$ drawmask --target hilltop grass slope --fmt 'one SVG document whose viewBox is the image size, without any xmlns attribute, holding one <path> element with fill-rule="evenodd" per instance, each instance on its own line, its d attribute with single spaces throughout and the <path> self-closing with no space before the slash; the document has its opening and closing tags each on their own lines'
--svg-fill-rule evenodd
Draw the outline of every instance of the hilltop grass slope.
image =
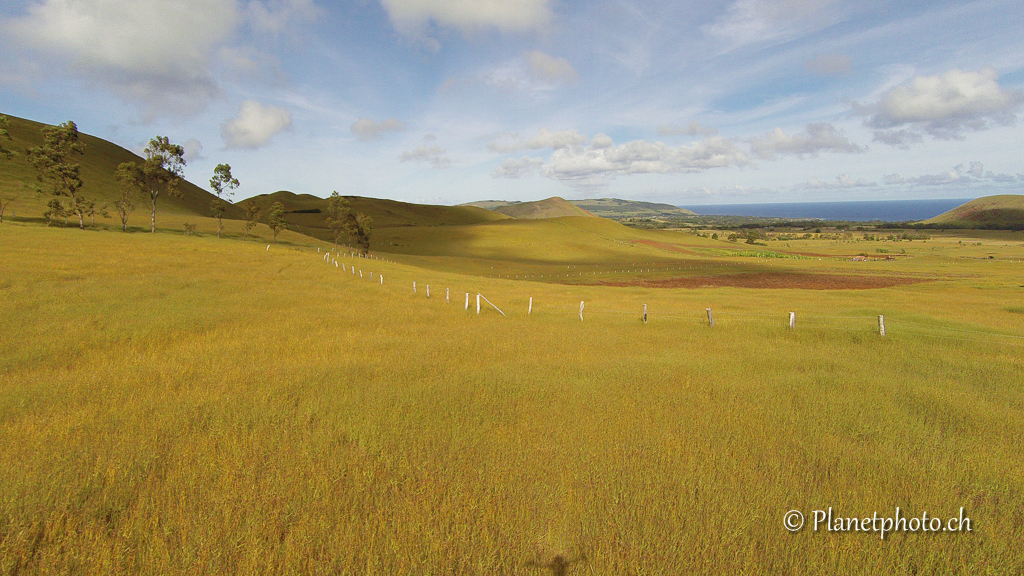
<svg viewBox="0 0 1024 576">
<path fill-rule="evenodd" d="M 36 172 L 26 158 L 25 149 L 42 144 L 41 129 L 47 125 L 41 123 L 8 115 L 10 122 L 9 132 L 13 141 L 5 141 L 3 146 L 18 153 L 12 160 L 0 160 L 0 195 L 5 199 L 14 199 L 6 216 L 13 212 L 29 218 L 40 218 L 49 199 L 35 192 L 37 183 Z M 110 205 L 120 196 L 120 189 L 115 176 L 118 165 L 123 162 L 142 162 L 141 158 L 130 151 L 108 141 L 80 132 L 80 141 L 86 146 L 84 155 L 73 155 L 68 161 L 80 164 L 80 173 L 83 181 L 82 194 L 86 197 Z M 179 187 L 182 198 L 163 195 L 158 200 L 158 224 L 162 213 L 184 216 L 193 215 L 201 217 L 209 216 L 215 195 L 187 181 L 182 181 Z M 224 218 L 242 218 L 245 214 L 239 206 L 228 205 Z M 148 201 L 136 200 L 137 210 L 133 217 L 141 220 L 140 214 L 148 211 Z"/>
<path fill-rule="evenodd" d="M 975 199 L 933 218 L 922 222 L 927 225 L 943 225 L 967 228 L 1013 229 L 1019 230 L 1024 229 L 1024 195 L 995 195 Z"/>
<path fill-rule="evenodd" d="M 277 247 L 228 239 L 58 229 L 20 223 L 0 225 L 5 254 L 0 306 L 0 574 L 534 574 L 557 555 L 580 560 L 572 574 L 1021 574 L 1019 533 L 1024 500 L 1024 398 L 1019 305 L 1021 238 L 987 234 L 974 246 L 960 246 L 954 236 L 909 244 L 913 259 L 852 264 L 928 275 L 933 281 L 869 290 L 657 290 L 640 286 L 563 285 L 474 276 L 340 254 L 323 259 L 327 245 L 286 231 Z M 563 224 L 605 243 L 607 258 L 622 266 L 641 249 L 682 259 L 719 245 L 705 238 L 671 242 L 669 232 L 638 238 L 663 244 L 621 243 L 602 219 L 490 223 L 510 245 L 489 247 L 500 261 L 516 261 L 526 244 L 545 241 Z M 971 519 L 971 533 L 831 533 L 812 527 L 812 511 L 831 508 L 843 518 L 895 515 Z M 464 309 L 463 294 L 480 292 L 504 310 L 505 316 L 488 307 Z M 802 510 L 809 524 L 794 534 L 782 526 L 787 510 Z M 808 259 L 775 263 L 836 267 L 839 261 Z M 890 331 L 884 339 L 875 330 L 875 314 L 884 314 Z M 705 307 L 715 309 L 716 327 L 706 326 Z M 786 314 L 796 310 L 796 330 L 786 329 Z M 641 304 L 649 305 L 650 322 L 640 322 Z M 823 240 L 814 249 L 845 251 Z M 411 233 L 448 228 L 406 228 Z"/>
<path fill-rule="evenodd" d="M 414 204 L 391 200 L 351 196 L 345 196 L 353 213 L 361 212 L 371 217 L 374 230 L 399 227 L 464 226 L 502 220 L 509 217 L 484 209 L 466 206 L 447 206 Z M 285 219 L 294 230 L 320 240 L 330 240 L 332 236 L 327 224 L 328 199 L 308 194 L 298 194 L 288 191 L 279 191 L 274 193 L 258 195 L 238 202 L 240 207 L 253 203 L 266 209 L 275 202 L 280 202 L 286 209 Z"/>
<path fill-rule="evenodd" d="M 519 219 L 540 219 L 573 216 L 593 217 L 591 213 L 559 197 L 554 197 L 543 200 L 530 202 L 521 202 L 496 207 L 492 210 Z"/>
<path fill-rule="evenodd" d="M 597 216 L 616 219 L 633 218 L 648 218 L 690 216 L 696 215 L 693 211 L 667 204 L 606 198 L 600 199 L 570 200 L 571 203 Z"/>
</svg>

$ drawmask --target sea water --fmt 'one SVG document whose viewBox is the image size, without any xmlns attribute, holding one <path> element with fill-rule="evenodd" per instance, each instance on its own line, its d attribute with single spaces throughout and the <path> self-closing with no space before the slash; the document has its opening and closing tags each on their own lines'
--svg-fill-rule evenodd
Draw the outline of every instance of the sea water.
<svg viewBox="0 0 1024 576">
<path fill-rule="evenodd" d="M 715 215 L 793 218 L 856 221 L 885 221 L 896 222 L 929 219 L 967 202 L 972 199 L 931 199 L 929 200 L 900 200 L 837 202 L 812 202 L 790 203 L 709 205 L 680 206 L 701 215 Z"/>
</svg>

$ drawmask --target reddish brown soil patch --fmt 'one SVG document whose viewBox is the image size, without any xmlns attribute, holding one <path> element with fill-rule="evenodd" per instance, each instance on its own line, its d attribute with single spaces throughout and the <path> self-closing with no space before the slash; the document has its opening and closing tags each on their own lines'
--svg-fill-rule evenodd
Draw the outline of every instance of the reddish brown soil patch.
<svg viewBox="0 0 1024 576">
<path fill-rule="evenodd" d="M 611 286 L 639 286 L 657 288 L 691 288 L 728 287 L 770 289 L 803 289 L 820 290 L 865 289 L 883 288 L 925 281 L 918 278 L 883 276 L 871 276 L 795 273 L 762 272 L 762 273 L 727 274 L 712 276 L 681 277 L 655 280 L 603 281 L 597 284 Z"/>
</svg>

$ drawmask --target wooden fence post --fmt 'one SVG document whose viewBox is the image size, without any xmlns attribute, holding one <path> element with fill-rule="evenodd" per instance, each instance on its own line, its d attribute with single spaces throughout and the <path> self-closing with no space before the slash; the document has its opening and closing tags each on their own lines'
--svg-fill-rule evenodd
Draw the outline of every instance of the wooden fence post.
<svg viewBox="0 0 1024 576">
<path fill-rule="evenodd" d="M 795 312 L 789 312 L 789 327 L 791 330 L 795 329 Z"/>
<path fill-rule="evenodd" d="M 878 327 L 880 335 L 880 336 L 884 337 L 886 334 L 884 320 L 884 316 L 879 314 L 878 319 Z"/>
<path fill-rule="evenodd" d="M 532 308 L 533 300 L 532 296 L 529 298 L 528 315 L 532 315 Z"/>
<path fill-rule="evenodd" d="M 711 308 L 707 308 L 706 310 L 709 324 L 709 326 L 714 327 L 714 322 Z"/>
</svg>

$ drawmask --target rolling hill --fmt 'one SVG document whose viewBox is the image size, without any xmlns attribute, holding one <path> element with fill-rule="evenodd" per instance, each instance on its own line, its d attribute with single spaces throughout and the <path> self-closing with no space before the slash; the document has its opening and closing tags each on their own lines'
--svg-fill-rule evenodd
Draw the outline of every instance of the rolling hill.
<svg viewBox="0 0 1024 576">
<path fill-rule="evenodd" d="M 566 202 L 586 211 L 589 215 L 612 219 L 673 217 L 694 215 L 694 212 L 668 204 L 655 203 L 609 198 L 596 199 L 570 200 Z M 520 218 L 524 216 L 516 216 L 515 212 L 525 212 L 533 209 L 523 207 L 523 205 L 536 204 L 531 202 L 487 200 L 462 204 L 466 206 L 473 206 L 497 211 Z M 583 214 L 577 213 L 557 215 L 558 216 L 578 216 Z"/>
<path fill-rule="evenodd" d="M 963 228 L 1020 229 L 1024 229 L 1024 195 L 995 195 L 975 199 L 922 223 L 933 227 L 938 225 Z"/>
<path fill-rule="evenodd" d="M 3 142 L 4 147 L 18 154 L 10 160 L 0 159 L 0 195 L 6 200 L 14 198 L 10 209 L 21 217 L 40 218 L 49 199 L 35 193 L 36 173 L 26 158 L 25 149 L 42 144 L 41 129 L 47 125 L 41 123 L 8 115 L 10 121 L 9 132 L 13 140 Z M 83 181 L 82 194 L 101 203 L 111 204 L 120 194 L 119 186 L 114 175 L 119 164 L 128 161 L 141 162 L 142 158 L 127 149 L 105 140 L 80 132 L 80 141 L 86 146 L 84 155 L 74 157 L 73 161 L 80 164 L 80 173 Z M 183 181 L 179 188 L 182 194 L 182 198 L 160 197 L 158 207 L 159 213 L 165 212 L 188 215 L 209 216 L 211 203 L 216 198 L 213 194 L 187 181 Z M 244 218 L 243 209 L 236 205 L 229 205 L 225 218 Z M 138 219 L 140 213 L 148 211 L 148 205 L 138 200 L 134 219 Z"/>
<path fill-rule="evenodd" d="M 463 206 L 422 205 L 383 199 L 377 199 L 355 196 L 345 196 L 354 214 L 361 212 L 373 218 L 373 229 L 428 226 L 461 226 L 508 219 L 508 216 L 477 207 Z M 240 201 L 237 205 L 244 209 L 249 203 L 255 203 L 265 209 L 275 202 L 281 202 L 286 211 L 285 219 L 295 231 L 320 239 L 329 240 L 332 234 L 326 223 L 328 200 L 308 194 L 297 194 L 290 191 L 279 191 L 269 194 L 262 194 Z"/>
<path fill-rule="evenodd" d="M 668 204 L 626 200 L 611 198 L 603 198 L 601 199 L 571 200 L 571 203 L 597 216 L 614 219 L 631 218 L 652 218 L 672 216 L 685 216 L 696 215 L 690 210 Z"/>
<path fill-rule="evenodd" d="M 553 197 L 544 200 L 529 202 L 519 202 L 493 208 L 493 211 L 519 219 L 540 219 L 573 216 L 593 217 L 593 214 L 559 197 Z"/>
</svg>

